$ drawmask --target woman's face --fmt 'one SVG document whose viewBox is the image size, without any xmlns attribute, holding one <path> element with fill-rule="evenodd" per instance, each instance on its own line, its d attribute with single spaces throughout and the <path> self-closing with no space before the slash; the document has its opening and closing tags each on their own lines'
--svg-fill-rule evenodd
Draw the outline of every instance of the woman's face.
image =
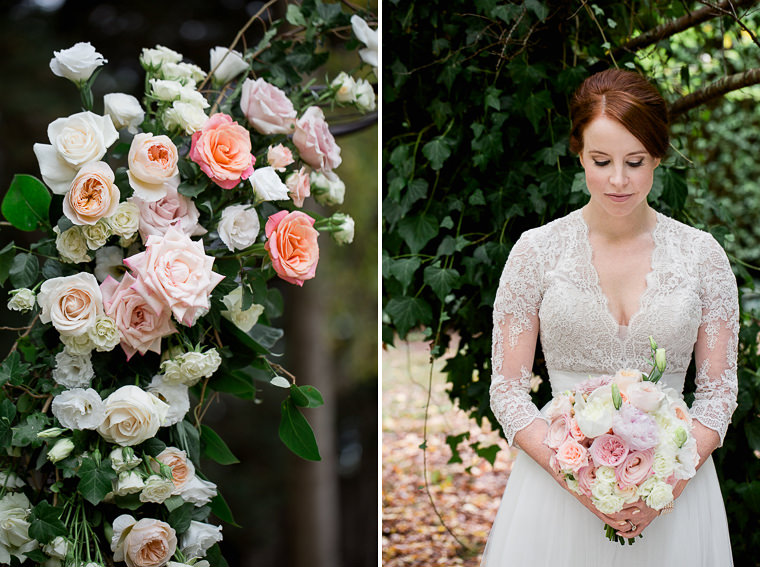
<svg viewBox="0 0 760 567">
<path fill-rule="evenodd" d="M 626 216 L 645 204 L 653 183 L 654 170 L 660 164 L 660 159 L 651 156 L 640 141 L 621 124 L 615 120 L 602 115 L 591 121 L 586 127 L 583 133 L 583 149 L 580 155 L 581 164 L 585 170 L 586 183 L 591 196 L 591 203 L 613 216 Z"/>
</svg>

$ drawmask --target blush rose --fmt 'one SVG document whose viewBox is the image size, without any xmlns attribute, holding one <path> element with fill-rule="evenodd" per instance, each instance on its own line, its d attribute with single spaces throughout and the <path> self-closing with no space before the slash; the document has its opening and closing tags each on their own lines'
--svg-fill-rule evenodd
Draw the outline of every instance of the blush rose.
<svg viewBox="0 0 760 567">
<path fill-rule="evenodd" d="M 265 135 L 278 134 L 288 134 L 292 133 L 297 113 L 292 103 L 282 90 L 260 78 L 255 80 L 249 78 L 244 81 L 241 92 L 240 106 L 250 125 L 258 132 Z"/>
<path fill-rule="evenodd" d="M 592 458 L 597 466 L 606 466 L 614 468 L 622 463 L 628 455 L 629 448 L 623 439 L 613 434 L 603 434 L 596 438 L 592 443 L 589 449 Z"/>
<path fill-rule="evenodd" d="M 107 163 L 99 161 L 85 164 L 78 172 L 73 181 L 70 188 L 63 201 L 63 214 L 76 225 L 94 225 L 99 219 L 112 216 L 118 207 L 120 196 L 120 191 L 114 183 L 115 177 L 113 171 Z"/>
<path fill-rule="evenodd" d="M 128 157 L 128 174 L 129 184 L 133 188 L 135 196 L 150 202 L 159 200 L 166 195 L 168 186 L 178 186 L 180 177 L 177 165 L 178 161 L 178 153 L 176 147 L 169 137 L 164 135 L 154 136 L 150 133 L 140 133 L 133 138 Z"/>
<path fill-rule="evenodd" d="M 44 281 L 37 296 L 37 302 L 41 309 L 40 321 L 44 323 L 52 323 L 61 335 L 80 335 L 88 332 L 94 325 L 97 317 L 103 314 L 102 294 L 94 275 L 82 272 L 74 275 L 54 278 Z"/>
<path fill-rule="evenodd" d="M 251 153 L 252 147 L 249 132 L 226 114 L 218 113 L 210 117 L 201 130 L 193 133 L 189 156 L 213 182 L 225 189 L 232 189 L 242 180 L 248 179 L 253 172 L 255 158 Z"/>
<path fill-rule="evenodd" d="M 293 135 L 293 142 L 299 150 L 302 159 L 309 165 L 317 170 L 328 172 L 338 167 L 341 163 L 340 149 L 331 133 L 325 120 L 323 111 L 319 107 L 313 106 L 308 108 L 295 124 L 295 131 Z"/>
<path fill-rule="evenodd" d="M 274 268 L 279 277 L 290 283 L 302 286 L 304 281 L 314 277 L 319 257 L 319 248 L 317 243 L 318 231 L 313 228 L 314 219 L 308 215 L 299 211 L 281 211 L 269 217 L 266 224 L 265 229 L 267 240 L 265 248 L 268 252 Z"/>
</svg>

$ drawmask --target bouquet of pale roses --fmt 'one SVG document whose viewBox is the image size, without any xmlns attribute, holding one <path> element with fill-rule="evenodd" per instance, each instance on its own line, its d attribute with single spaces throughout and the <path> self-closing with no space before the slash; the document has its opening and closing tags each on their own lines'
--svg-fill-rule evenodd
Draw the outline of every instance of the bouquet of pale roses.
<svg viewBox="0 0 760 567">
<path fill-rule="evenodd" d="M 577 385 L 574 390 L 561 393 L 552 400 L 546 411 L 550 423 L 544 443 L 554 451 L 551 460 L 552 467 L 562 474 L 568 487 L 578 494 L 586 495 L 598 510 L 605 514 L 613 514 L 639 499 L 655 510 L 661 510 L 673 502 L 673 489 L 677 480 L 693 478 L 699 460 L 689 410 L 679 393 L 658 383 L 666 364 L 664 351 L 651 339 L 653 368 L 648 376 L 637 370 L 622 369 L 612 376 L 607 375 L 592 377 Z M 624 542 L 612 526 L 605 526 L 606 536 L 613 541 Z"/>
<path fill-rule="evenodd" d="M 241 54 L 232 47 L 211 49 L 208 72 L 164 45 L 143 49 L 139 60 L 146 74 L 143 100 L 124 93 L 107 93 L 97 113 L 91 86 L 106 61 L 88 42 L 55 53 L 49 65 L 54 74 L 71 80 L 80 89 L 83 111 L 52 121 L 46 142 L 33 145 L 42 178 L 17 174 L 1 204 L 6 223 L 25 231 L 42 231 L 43 237 L 27 249 L 11 243 L 0 251 L 0 286 L 9 283 L 8 308 L 30 314 L 8 356 L 0 365 L 0 543 L 0 564 L 17 565 L 27 560 L 48 566 L 98 567 L 123 562 L 132 567 L 227 565 L 218 547 L 223 528 L 210 520 L 235 521 L 217 486 L 200 472 L 201 456 L 225 465 L 238 462 L 221 437 L 201 421 L 218 392 L 251 400 L 283 392 L 280 438 L 295 454 L 314 461 L 320 458 L 314 434 L 299 408 L 321 406 L 322 396 L 271 360 L 271 350 L 284 333 L 272 324 L 285 308 L 274 280 L 301 286 L 317 274 L 320 232 L 329 232 L 339 244 L 351 243 L 355 226 L 350 216 L 337 212 L 327 217 L 303 209 L 309 198 L 326 207 L 341 205 L 346 187 L 334 171 L 343 161 L 322 109 L 344 106 L 365 114 L 375 109 L 375 92 L 368 80 L 341 71 L 325 88 L 313 88 L 310 76 L 328 57 L 315 46 L 325 35 L 352 29 L 361 48 L 357 71 L 377 64 L 377 35 L 359 15 L 346 13 L 340 6 L 308 1 L 288 6 L 286 20 L 274 21 L 258 45 Z M 279 38 L 279 29 L 291 24 L 287 37 Z"/>
</svg>

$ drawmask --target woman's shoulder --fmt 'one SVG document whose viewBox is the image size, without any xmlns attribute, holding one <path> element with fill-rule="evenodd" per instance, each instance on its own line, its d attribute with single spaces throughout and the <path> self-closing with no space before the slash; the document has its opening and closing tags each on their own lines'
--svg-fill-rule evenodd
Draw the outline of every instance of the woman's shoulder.
<svg viewBox="0 0 760 567">
<path fill-rule="evenodd" d="M 714 251 L 718 250 L 723 251 L 722 247 L 711 233 L 693 226 L 689 225 L 658 212 L 658 216 L 664 227 L 664 232 L 668 241 L 674 241 L 682 246 L 693 250 L 697 253 L 708 251 Z"/>
<path fill-rule="evenodd" d="M 543 225 L 529 229 L 523 232 L 518 242 L 535 247 L 543 248 L 548 246 L 553 247 L 569 233 L 577 233 L 583 226 L 580 208 L 562 217 L 553 220 Z"/>
</svg>

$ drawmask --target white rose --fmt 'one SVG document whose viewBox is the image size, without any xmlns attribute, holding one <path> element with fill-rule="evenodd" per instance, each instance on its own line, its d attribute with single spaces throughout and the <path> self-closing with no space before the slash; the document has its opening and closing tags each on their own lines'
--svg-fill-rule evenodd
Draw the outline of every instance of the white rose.
<svg viewBox="0 0 760 567">
<path fill-rule="evenodd" d="M 97 115 L 89 111 L 85 111 L 52 121 L 47 131 L 50 144 L 34 143 L 34 152 L 38 160 L 43 179 L 54 193 L 63 195 L 67 193 L 77 171 L 85 164 L 92 161 L 100 161 L 108 149 L 119 137 L 110 117 Z"/>
<path fill-rule="evenodd" d="M 188 558 L 197 558 L 204 557 L 209 549 L 215 544 L 223 539 L 222 533 L 222 526 L 217 526 L 210 524 L 195 521 L 191 521 L 190 528 L 181 536 L 180 548 L 184 556 Z"/>
<path fill-rule="evenodd" d="M 242 310 L 243 288 L 238 287 L 224 297 L 222 300 L 227 309 L 222 311 L 221 314 L 237 326 L 241 330 L 246 333 L 250 331 L 264 311 L 264 306 L 253 303 L 249 308 L 244 311 Z"/>
<path fill-rule="evenodd" d="M 53 463 L 55 463 L 69 456 L 74 448 L 74 442 L 69 438 L 63 438 L 56 441 L 52 448 L 49 451 L 46 458 Z"/>
<path fill-rule="evenodd" d="M 69 353 L 65 349 L 56 355 L 56 367 L 53 369 L 52 376 L 56 383 L 60 384 L 68 388 L 74 388 L 89 387 L 91 381 L 94 377 L 94 372 L 89 354 L 79 355 Z"/>
<path fill-rule="evenodd" d="M 177 63 L 181 61 L 183 57 L 180 53 L 161 45 L 156 45 L 155 48 L 143 48 L 141 53 L 140 60 L 143 67 L 156 69 L 160 67 L 165 63 Z"/>
<path fill-rule="evenodd" d="M 263 201 L 285 200 L 289 199 L 288 188 L 282 181 L 272 166 L 265 166 L 267 167 L 257 168 L 249 178 L 251 184 L 255 195 L 258 200 Z"/>
<path fill-rule="evenodd" d="M 230 50 L 225 47 L 216 46 L 210 50 L 210 72 L 213 72 L 213 77 L 216 82 L 224 84 L 229 82 L 240 74 L 248 70 L 249 66 L 245 61 L 241 53 L 235 50 Z"/>
<path fill-rule="evenodd" d="M 148 391 L 152 393 L 168 404 L 169 408 L 164 422 L 162 427 L 168 427 L 182 421 L 190 408 L 190 403 L 188 389 L 187 385 L 176 383 L 170 383 L 164 380 L 162 375 L 155 375 L 148 387 Z"/>
<path fill-rule="evenodd" d="M 335 95 L 335 99 L 340 102 L 354 102 L 356 99 L 356 92 L 357 84 L 355 80 L 345 72 L 340 72 L 338 76 L 332 81 L 330 86 L 338 89 Z"/>
<path fill-rule="evenodd" d="M 74 263 L 89 262 L 92 258 L 88 255 L 89 249 L 85 238 L 80 226 L 76 225 L 62 232 L 56 225 L 53 229 L 56 234 L 56 248 L 63 262 Z"/>
<path fill-rule="evenodd" d="M 121 129 L 126 128 L 132 134 L 136 134 L 144 119 L 145 113 L 139 102 L 134 96 L 123 93 L 109 93 L 104 96 L 104 111 L 106 115 L 110 116 L 116 128 Z"/>
<path fill-rule="evenodd" d="M 351 216 L 341 213 L 337 213 L 332 216 L 335 221 L 340 222 L 338 229 L 330 233 L 338 244 L 350 244 L 354 238 L 355 224 L 354 220 Z"/>
<path fill-rule="evenodd" d="M 166 383 L 173 384 L 182 384 L 183 378 L 181 371 L 181 365 L 179 359 L 167 359 L 161 363 L 160 367 L 163 374 L 163 379 Z"/>
<path fill-rule="evenodd" d="M 99 282 L 103 282 L 109 275 L 119 281 L 127 269 L 123 264 L 123 249 L 117 246 L 107 246 L 101 248 L 95 252 L 96 265 L 94 269 L 94 274 Z"/>
<path fill-rule="evenodd" d="M 209 503 L 217 495 L 217 490 L 216 485 L 212 482 L 201 479 L 194 475 L 179 493 L 186 502 L 190 502 L 199 507 Z"/>
<path fill-rule="evenodd" d="M 139 209 L 134 203 L 128 202 L 121 202 L 117 207 L 116 212 L 107 219 L 113 233 L 123 238 L 130 238 L 138 231 L 140 218 Z"/>
<path fill-rule="evenodd" d="M 165 565 L 174 554 L 176 550 L 177 542 L 175 530 L 167 523 L 150 518 L 143 518 L 136 522 L 131 516 L 123 515 L 128 517 L 121 521 L 122 515 L 114 521 L 114 533 L 111 544 L 111 548 L 114 553 L 113 560 L 118 561 L 124 561 L 128 567 L 159 567 Z"/>
<path fill-rule="evenodd" d="M 113 493 L 118 496 L 123 496 L 140 492 L 144 488 L 145 484 L 141 476 L 132 470 L 119 473 L 118 478 L 113 481 Z"/>
<path fill-rule="evenodd" d="M 625 489 L 621 489 L 616 483 L 614 486 L 614 494 L 624 499 L 625 504 L 631 504 L 639 499 L 636 486 L 630 486 Z"/>
<path fill-rule="evenodd" d="M 90 336 L 88 332 L 81 335 L 60 335 L 60 339 L 64 346 L 67 353 L 71 355 L 79 355 L 77 356 L 89 355 L 95 346 Z"/>
<path fill-rule="evenodd" d="M 647 381 L 643 381 L 634 383 L 628 386 L 627 392 L 627 396 L 630 403 L 639 409 L 647 413 L 653 412 L 657 410 L 665 399 L 665 395 L 660 389 L 657 384 Z"/>
<path fill-rule="evenodd" d="M 372 30 L 366 22 L 355 13 L 351 18 L 351 22 L 354 34 L 361 42 L 365 44 L 366 48 L 360 50 L 359 54 L 362 60 L 376 68 L 378 67 L 378 30 Z"/>
<path fill-rule="evenodd" d="M 183 88 L 187 88 L 183 84 L 177 81 L 158 79 L 150 79 L 151 91 L 151 95 L 161 101 L 169 102 L 180 99 Z"/>
<path fill-rule="evenodd" d="M 84 236 L 87 246 L 91 250 L 96 250 L 104 246 L 112 234 L 113 234 L 109 222 L 104 219 L 101 219 L 93 225 L 82 225 L 81 228 L 82 235 Z"/>
<path fill-rule="evenodd" d="M 182 355 L 179 359 L 181 379 L 184 384 L 188 386 L 193 386 L 202 378 L 211 376 L 218 368 L 221 362 L 221 359 L 216 349 L 211 349 L 204 353 L 191 351 Z"/>
<path fill-rule="evenodd" d="M 20 288 L 9 291 L 10 298 L 7 305 L 10 310 L 14 310 L 22 312 L 26 312 L 31 310 L 35 307 L 36 301 L 36 296 L 34 292 L 27 288 Z"/>
<path fill-rule="evenodd" d="M 189 135 L 197 131 L 201 130 L 209 118 L 204 111 L 202 106 L 191 102 L 184 102 L 180 100 L 173 101 L 172 107 L 167 109 L 163 115 L 163 120 L 164 126 L 168 129 L 177 128 Z"/>
<path fill-rule="evenodd" d="M 108 396 L 105 401 L 105 420 L 97 430 L 107 441 L 123 446 L 130 446 L 139 444 L 148 439 L 155 436 L 165 417 L 169 406 L 153 395 L 136 386 L 129 385 L 120 388 Z"/>
<path fill-rule="evenodd" d="M 38 542 L 30 538 L 28 532 L 30 525 L 27 519 L 32 507 L 27 497 L 22 493 L 7 493 L 0 501 L 0 564 L 10 565 L 12 555 L 21 560 L 26 560 L 25 553 L 38 548 Z"/>
<path fill-rule="evenodd" d="M 158 475 L 151 475 L 145 480 L 144 487 L 139 497 L 141 502 L 151 502 L 160 504 L 172 496 L 174 489 L 174 484 L 170 479 L 166 479 Z"/>
<path fill-rule="evenodd" d="M 95 325 L 89 331 L 89 335 L 97 351 L 102 352 L 107 352 L 113 350 L 120 342 L 119 332 L 115 321 L 106 315 L 103 315 L 96 318 Z"/>
<path fill-rule="evenodd" d="M 250 205 L 241 204 L 227 206 L 222 212 L 221 218 L 218 224 L 217 229 L 219 236 L 230 251 L 245 249 L 255 243 L 257 237 L 260 231 L 260 223 L 258 215 L 255 209 Z"/>
<path fill-rule="evenodd" d="M 613 493 L 605 494 L 599 498 L 596 498 L 592 501 L 598 510 L 605 514 L 612 514 L 620 511 L 623 507 L 625 503 L 625 499 Z"/>
<path fill-rule="evenodd" d="M 652 464 L 652 468 L 657 478 L 667 478 L 673 473 L 675 466 L 675 454 L 673 450 L 668 447 L 660 446 L 655 452 Z"/>
<path fill-rule="evenodd" d="M 47 544 L 43 545 L 42 551 L 49 556 L 58 559 L 65 559 L 67 553 L 70 545 L 68 540 L 61 536 L 57 536 Z"/>
<path fill-rule="evenodd" d="M 111 462 L 111 466 L 114 471 L 118 473 L 134 468 L 142 462 L 141 458 L 136 456 L 133 449 L 130 447 L 119 447 L 114 449 L 113 449 L 109 455 Z"/>
<path fill-rule="evenodd" d="M 311 186 L 311 193 L 318 203 L 327 206 L 335 206 L 343 203 L 345 194 L 345 185 L 341 179 L 333 172 L 320 172 L 312 171 L 310 176 Z"/>
<path fill-rule="evenodd" d="M 375 110 L 376 106 L 376 94 L 371 84 L 367 81 L 363 79 L 359 79 L 356 84 L 355 95 L 355 103 L 360 110 L 367 112 Z"/>
<path fill-rule="evenodd" d="M 26 483 L 18 477 L 17 473 L 0 471 L 0 488 L 11 489 L 21 488 L 26 486 Z"/>
<path fill-rule="evenodd" d="M 54 56 L 50 61 L 50 68 L 55 75 L 66 78 L 77 84 L 82 83 L 88 80 L 96 69 L 108 61 L 88 42 L 79 42 L 70 48 L 59 51 L 54 51 Z"/>
<path fill-rule="evenodd" d="M 197 65 L 181 62 L 176 63 L 168 62 L 161 65 L 160 74 L 163 79 L 172 80 L 176 80 L 185 83 L 194 83 L 198 81 L 202 81 L 207 74 Z"/>
<path fill-rule="evenodd" d="M 596 480 L 603 483 L 607 484 L 611 486 L 616 482 L 616 478 L 615 471 L 613 468 L 606 466 L 602 466 L 597 468 L 596 473 Z"/>
<path fill-rule="evenodd" d="M 673 501 L 673 487 L 668 483 L 660 481 L 655 481 L 651 487 L 649 493 L 645 499 L 647 505 L 656 510 L 660 510 L 669 503 Z"/>
<path fill-rule="evenodd" d="M 66 390 L 54 397 L 52 404 L 52 413 L 56 417 L 63 427 L 74 430 L 93 430 L 98 428 L 102 423 L 105 417 L 105 408 L 100 396 L 96 390 L 92 389 L 72 388 L 74 389 Z"/>
</svg>

